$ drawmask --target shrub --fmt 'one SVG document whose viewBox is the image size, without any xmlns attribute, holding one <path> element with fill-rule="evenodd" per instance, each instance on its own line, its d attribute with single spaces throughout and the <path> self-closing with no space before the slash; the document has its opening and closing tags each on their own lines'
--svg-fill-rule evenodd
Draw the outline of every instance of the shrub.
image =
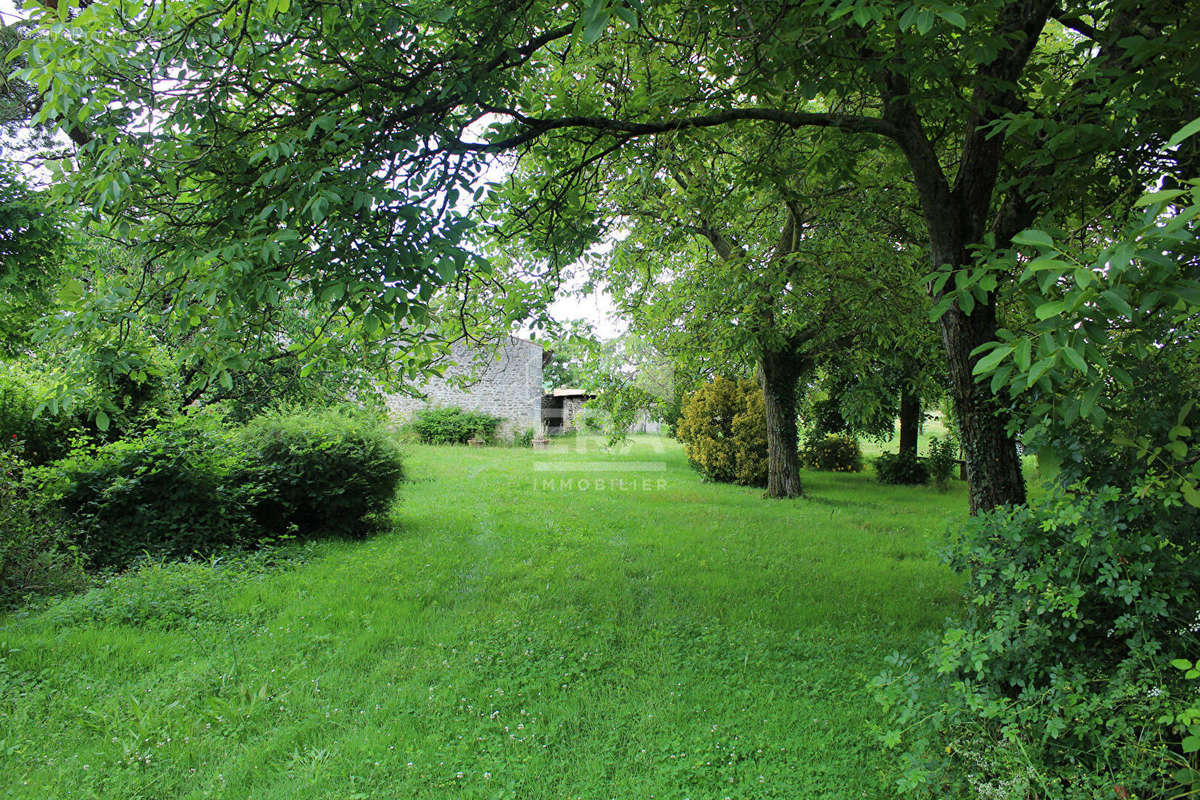
<svg viewBox="0 0 1200 800">
<path fill-rule="evenodd" d="M 930 442 L 928 461 L 929 472 L 939 490 L 946 490 L 957 466 L 957 444 L 951 436 L 941 439 L 934 437 Z"/>
<path fill-rule="evenodd" d="M 737 451 L 734 482 L 740 485 L 751 486 L 766 486 L 768 479 L 768 449 L 764 400 L 762 391 L 756 386 L 746 394 L 745 410 L 735 415 L 731 427 Z"/>
<path fill-rule="evenodd" d="M 417 412 L 411 425 L 422 443 L 435 445 L 466 444 L 469 439 L 476 436 L 485 440 L 492 440 L 503 419 L 480 412 L 471 412 L 456 407 L 430 408 Z"/>
<path fill-rule="evenodd" d="M 512 446 L 517 447 L 528 448 L 532 447 L 532 443 L 535 436 L 535 431 L 531 428 L 514 433 Z"/>
<path fill-rule="evenodd" d="M 86 427 L 86 421 L 80 415 L 54 414 L 45 409 L 39 413 L 45 394 L 41 389 L 35 376 L 12 366 L 0 365 L 0 441 L 7 443 L 15 439 L 23 444 L 23 459 L 33 464 L 45 464 L 64 456 L 69 452 L 72 440 Z"/>
<path fill-rule="evenodd" d="M 1200 549 L 1194 545 L 1200 510 L 1185 506 L 1167 507 L 1155 499 L 1138 500 L 1115 486 L 1093 490 L 1080 483 L 1070 489 L 1056 488 L 1028 506 L 1001 509 L 969 521 L 942 554 L 947 563 L 968 576 L 966 618 L 946 631 L 922 676 L 902 659 L 893 659 L 902 674 L 887 673 L 875 680 L 879 698 L 894 712 L 892 742 L 902 742 L 901 728 L 912 730 L 909 782 L 914 786 L 936 779 L 958 780 L 959 788 L 929 787 L 934 796 L 964 796 L 969 783 L 1012 781 L 1015 774 L 1037 787 L 1037 796 L 1046 798 L 1111 797 L 1117 785 L 1127 797 L 1178 796 L 1170 772 L 1181 734 L 1162 727 L 1170 710 L 1185 707 L 1188 689 L 1181 673 L 1166 663 L 1170 657 L 1195 652 L 1200 608 Z"/>
<path fill-rule="evenodd" d="M 873 461 L 877 479 L 883 484 L 898 485 L 918 485 L 928 483 L 930 478 L 929 471 L 926 463 L 911 453 L 883 453 Z"/>
<path fill-rule="evenodd" d="M 0 447 L 0 607 L 13 606 L 28 596 L 74 590 L 83 585 L 85 578 L 80 560 L 72 549 L 70 535 L 58 510 L 53 490 L 46 485 L 46 472 L 32 467 L 20 456 L 20 442 L 11 439 Z"/>
<path fill-rule="evenodd" d="M 140 436 L 81 451 L 58 463 L 65 481 L 63 504 L 75 523 L 79 545 L 93 567 L 122 567 L 142 556 L 174 558 L 226 547 L 252 544 L 261 535 L 249 511 L 259 489 L 230 479 L 246 460 L 234 435 L 216 414 L 201 414 L 164 421 Z"/>
<path fill-rule="evenodd" d="M 676 435 L 685 445 L 689 463 L 709 480 L 752 486 L 765 486 L 767 477 L 766 425 L 761 390 L 752 381 L 735 381 L 719 377 L 684 398 L 682 414 L 676 427 Z"/>
<path fill-rule="evenodd" d="M 63 484 L 63 506 L 74 519 L 77 542 L 93 567 L 123 567 L 144 556 L 169 559 L 207 554 L 233 547 L 254 547 L 265 539 L 284 535 L 311 538 L 324 534 L 365 535 L 387 512 L 402 474 L 398 448 L 378 422 L 334 411 L 267 415 L 240 429 L 229 427 L 218 413 L 208 412 L 164 421 L 140 436 L 77 452 L 59 463 Z"/>
<path fill-rule="evenodd" d="M 827 471 L 850 472 L 860 472 L 863 468 L 863 457 L 857 439 L 847 435 L 830 435 L 806 441 L 802 457 L 803 462 L 808 468 Z"/>
<path fill-rule="evenodd" d="M 253 492 L 252 513 L 259 528 L 271 534 L 289 532 L 304 539 L 328 532 L 362 537 L 386 516 L 403 475 L 399 448 L 378 419 L 331 410 L 302 413 L 272 413 L 256 418 L 242 431 L 240 447 L 245 453 L 246 466 L 240 473 L 247 493 Z"/>
</svg>

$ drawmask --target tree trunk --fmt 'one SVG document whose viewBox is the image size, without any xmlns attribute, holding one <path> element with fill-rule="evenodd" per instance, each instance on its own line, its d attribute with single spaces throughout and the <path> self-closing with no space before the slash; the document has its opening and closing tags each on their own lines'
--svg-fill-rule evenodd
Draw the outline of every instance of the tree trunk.
<svg viewBox="0 0 1200 800">
<path fill-rule="evenodd" d="M 920 399 L 906 383 L 901 390 L 900 409 L 900 431 L 899 450 L 900 454 L 908 454 L 916 458 L 918 452 L 918 433 L 921 420 Z"/>
<path fill-rule="evenodd" d="M 768 449 L 768 483 L 765 496 L 773 498 L 790 498 L 802 496 L 803 492 L 800 474 L 797 423 L 797 383 L 803 371 L 803 360 L 790 353 L 766 353 L 759 362 L 757 378 L 763 391 Z"/>
<path fill-rule="evenodd" d="M 967 471 L 971 515 L 1001 506 L 1024 504 L 1026 496 L 1014 439 L 1006 434 L 999 404 L 987 385 L 976 383 L 972 371 L 977 359 L 970 354 L 978 346 L 994 339 L 997 328 L 997 308 L 994 293 L 976 305 L 968 316 L 955 304 L 940 317 L 939 325 L 948 362 L 951 385 Z M 885 115 L 901 128 L 897 140 L 911 165 L 929 234 L 931 265 L 936 269 L 966 270 L 974 264 L 968 245 L 983 239 L 997 173 L 1002 137 L 973 133 L 965 147 L 953 190 L 947 182 L 936 153 L 907 97 L 900 93 L 885 102 Z M 892 76 L 901 88 L 908 87 L 900 77 Z"/>
<path fill-rule="evenodd" d="M 970 513 L 974 515 L 1000 506 L 1024 504 L 1026 498 L 1025 486 L 1014 439 L 1007 434 L 999 403 L 987 384 L 976 382 L 972 373 L 976 359 L 969 354 L 978 346 L 994 339 L 996 330 L 995 304 L 978 304 L 969 317 L 953 305 L 939 320 L 944 345 L 947 352 L 952 392 L 961 436 L 969 491 Z"/>
</svg>

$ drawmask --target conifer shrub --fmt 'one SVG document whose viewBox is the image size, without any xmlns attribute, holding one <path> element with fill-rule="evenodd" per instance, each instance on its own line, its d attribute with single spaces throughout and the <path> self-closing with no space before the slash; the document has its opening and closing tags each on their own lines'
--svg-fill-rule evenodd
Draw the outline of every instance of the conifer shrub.
<svg viewBox="0 0 1200 800">
<path fill-rule="evenodd" d="M 680 419 L 676 426 L 676 436 L 684 445 L 690 464 L 708 480 L 750 486 L 765 486 L 767 479 L 767 454 L 765 414 L 761 389 L 751 381 L 717 378 L 684 398 Z"/>
</svg>

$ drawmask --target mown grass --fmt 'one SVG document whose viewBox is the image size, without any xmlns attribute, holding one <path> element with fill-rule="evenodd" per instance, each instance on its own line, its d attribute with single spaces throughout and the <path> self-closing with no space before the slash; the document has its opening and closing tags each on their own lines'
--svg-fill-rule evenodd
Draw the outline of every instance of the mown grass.
<svg viewBox="0 0 1200 800">
<path fill-rule="evenodd" d="M 582 437 L 557 451 L 412 447 L 395 530 L 365 542 L 327 542 L 292 551 L 293 564 L 262 556 L 219 564 L 150 568 L 37 612 L 0 618 L 0 771 L 3 796 L 39 798 L 879 798 L 893 795 L 894 764 L 872 735 L 875 711 L 864 685 L 891 650 L 915 651 L 957 605 L 958 583 L 930 554 L 930 545 L 965 512 L 965 489 L 883 488 L 865 475 L 805 473 L 808 499 L 766 502 L 757 490 L 700 483 L 674 442 L 641 436 L 629 451 L 601 452 L 598 441 Z"/>
</svg>

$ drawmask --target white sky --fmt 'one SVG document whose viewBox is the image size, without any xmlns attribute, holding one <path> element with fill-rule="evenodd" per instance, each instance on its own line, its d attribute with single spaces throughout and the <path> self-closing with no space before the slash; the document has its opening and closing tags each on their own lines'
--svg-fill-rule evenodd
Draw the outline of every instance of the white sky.
<svg viewBox="0 0 1200 800">
<path fill-rule="evenodd" d="M 611 339 L 623 333 L 627 327 L 625 321 L 620 319 L 611 297 L 603 289 L 582 297 L 565 293 L 571 290 L 569 286 L 564 288 L 549 309 L 552 317 L 561 322 L 573 320 L 585 320 L 590 324 L 600 339 L 605 340 Z"/>
</svg>

